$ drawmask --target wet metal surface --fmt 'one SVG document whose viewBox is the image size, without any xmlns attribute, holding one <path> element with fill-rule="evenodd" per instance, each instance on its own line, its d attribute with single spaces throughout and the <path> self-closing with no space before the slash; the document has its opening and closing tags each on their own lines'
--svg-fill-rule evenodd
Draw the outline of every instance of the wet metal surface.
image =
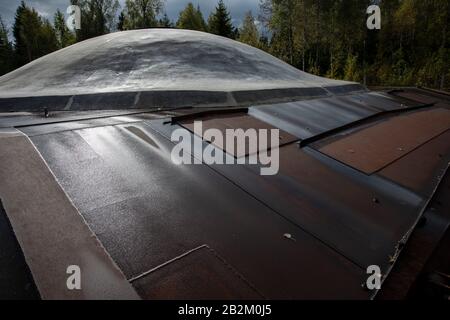
<svg viewBox="0 0 450 320">
<path fill-rule="evenodd" d="M 33 141 L 66 191 L 111 255 L 130 279 L 202 244 L 206 244 L 212 248 L 261 292 L 265 296 L 274 298 L 341 297 L 367 298 L 368 292 L 361 289 L 360 284 L 364 271 L 354 264 L 260 202 L 207 166 L 176 166 L 171 162 L 169 153 L 172 143 L 146 125 L 135 125 L 153 141 L 154 145 L 133 134 L 122 125 L 112 127 L 94 128 L 33 137 Z M 282 236 L 288 232 L 296 238 L 295 242 L 287 240 Z"/>
<path fill-rule="evenodd" d="M 121 271 L 101 245 L 99 241 L 61 187 L 28 137 L 19 133 L 15 135 L 0 133 L 0 195 L 7 215 L 24 255 L 42 299 L 138 299 L 139 297 L 126 279 Z M 67 268 L 73 265 L 79 266 L 83 273 L 83 290 L 70 290 L 67 286 Z"/>
<path fill-rule="evenodd" d="M 65 192 L 127 278 L 143 298 L 250 298 L 365 299 L 372 298 L 374 293 L 363 289 L 361 285 L 367 277 L 366 268 L 370 265 L 379 265 L 384 273 L 390 270 L 398 255 L 399 249 L 414 228 L 439 183 L 450 156 L 448 112 L 442 100 L 421 110 L 409 110 L 423 104 L 419 101 L 397 97 L 392 94 L 371 92 L 304 101 L 249 107 L 248 113 L 228 114 L 217 112 L 198 114 L 198 109 L 175 111 L 182 119 L 148 113 L 112 118 L 75 121 L 20 127 L 29 136 Z M 223 131 L 228 128 L 279 128 L 290 143 L 280 147 L 280 172 L 274 176 L 261 176 L 259 165 L 175 165 L 171 160 L 171 152 L 174 145 L 170 138 L 173 131 L 192 124 L 196 120 L 204 120 L 204 128 L 215 128 Z M 364 133 L 373 123 L 357 122 L 386 111 L 392 112 L 375 121 L 377 132 L 370 137 L 374 165 L 370 175 L 319 151 L 319 147 Z M 386 149 L 386 145 L 406 141 L 407 153 L 400 157 Z M 191 155 L 197 158 L 210 143 L 191 133 L 191 141 L 201 141 Z M 320 137 L 313 144 L 301 145 L 294 141 Z M 339 131 L 341 126 L 356 124 L 350 131 Z M 403 129 L 398 134 L 391 133 L 397 127 Z M 217 146 L 216 151 L 223 154 L 223 148 Z M 414 121 L 401 120 L 412 116 Z M 380 130 L 383 124 L 391 126 Z"/>
<path fill-rule="evenodd" d="M 80 122 L 84 123 L 101 119 L 106 119 L 105 121 L 112 121 L 107 119 L 109 118 L 114 117 L 129 116 L 140 113 L 145 112 L 145 110 L 122 110 L 114 111 L 110 110 L 86 111 L 69 112 L 71 111 L 55 112 L 50 112 L 50 116 L 46 118 L 42 109 L 40 112 L 22 112 L 0 113 L 0 128 L 7 128 L 16 127 L 16 128 L 36 126 L 36 129 L 30 128 L 30 130 L 37 130 L 41 126 L 54 124 L 53 125 L 58 126 L 73 122 Z M 153 117 L 157 115 L 155 113 Z"/>
<path fill-rule="evenodd" d="M 338 97 L 295 102 L 271 105 L 267 105 L 250 108 L 249 114 L 276 127 L 280 128 L 301 139 L 305 139 L 352 122 L 371 116 L 381 111 L 378 109 L 362 102 L 357 98 L 352 98 L 352 95 L 347 97 Z"/>
</svg>

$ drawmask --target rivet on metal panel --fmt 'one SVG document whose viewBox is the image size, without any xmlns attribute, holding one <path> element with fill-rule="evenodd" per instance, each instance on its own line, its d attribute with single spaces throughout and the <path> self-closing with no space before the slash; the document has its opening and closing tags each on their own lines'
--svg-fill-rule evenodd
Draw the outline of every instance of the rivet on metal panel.
<svg viewBox="0 0 450 320">
<path fill-rule="evenodd" d="M 287 239 L 294 241 L 296 241 L 296 240 L 291 234 L 287 233 L 286 232 L 283 236 Z"/>
</svg>

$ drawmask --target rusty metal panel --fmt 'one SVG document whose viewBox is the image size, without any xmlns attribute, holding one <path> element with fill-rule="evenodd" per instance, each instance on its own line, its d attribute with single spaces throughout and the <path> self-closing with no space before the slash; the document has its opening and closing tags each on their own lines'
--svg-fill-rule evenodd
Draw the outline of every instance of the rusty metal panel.
<svg viewBox="0 0 450 320">
<path fill-rule="evenodd" d="M 259 166 L 245 165 L 212 165 L 211 167 L 283 217 L 362 268 L 372 264 L 380 265 L 384 270 L 390 266 L 390 256 L 395 255 L 397 245 L 414 223 L 424 203 L 423 199 L 410 191 L 377 176 L 368 176 L 329 158 L 311 148 L 301 148 L 295 143 L 280 148 L 280 169 L 278 174 L 273 176 L 260 176 Z M 170 138 L 172 127 L 161 125 L 156 128 Z"/>
<path fill-rule="evenodd" d="M 245 113 L 239 113 L 235 114 L 222 114 L 212 115 L 196 118 L 195 121 L 202 121 L 202 129 L 203 127 L 202 138 L 204 132 L 209 129 L 214 129 L 219 130 L 222 134 L 225 140 L 206 140 L 208 141 L 217 147 L 238 158 L 263 151 L 269 150 L 272 148 L 269 130 L 278 129 L 272 126 Z M 234 148 L 230 151 L 229 146 L 224 145 L 227 140 L 233 138 L 227 131 L 227 129 L 242 129 L 245 131 L 249 129 L 256 129 L 255 134 L 258 134 L 259 130 L 264 129 L 268 130 L 267 133 L 267 148 L 262 149 L 260 145 L 251 145 L 249 144 L 258 142 L 258 140 L 253 140 L 245 139 L 245 148 Z M 280 129 L 279 134 L 279 146 L 280 146 L 294 142 L 298 139 L 294 136 Z M 184 120 L 179 123 L 192 132 L 194 132 L 194 120 Z M 254 152 L 250 152 L 250 150 L 254 150 Z"/>
<path fill-rule="evenodd" d="M 437 246 L 447 237 L 448 238 L 450 223 L 450 199 L 449 195 L 450 185 L 450 171 L 447 170 L 433 196 L 419 224 L 419 227 L 414 230 L 398 261 L 391 271 L 389 276 L 383 284 L 383 290 L 377 295 L 377 299 L 386 300 L 411 298 L 410 290 L 417 285 L 420 280 L 420 273 L 424 274 L 424 268 L 432 256 L 435 255 Z M 446 256 L 449 255 L 447 250 Z"/>
<path fill-rule="evenodd" d="M 423 105 L 422 103 L 408 99 L 398 96 L 393 95 L 387 92 L 369 92 L 365 94 L 356 94 L 352 97 L 359 99 L 365 103 L 375 108 L 385 111 L 401 110 L 404 109 L 417 107 Z"/>
<path fill-rule="evenodd" d="M 381 176 L 391 180 L 412 190 L 424 196 L 428 195 L 435 186 L 435 182 L 445 169 L 450 161 L 450 131 L 447 131 L 401 158 L 377 173 Z"/>
<path fill-rule="evenodd" d="M 336 136 L 319 143 L 317 147 L 321 152 L 335 159 L 361 171 L 370 174 L 380 170 L 430 140 L 447 130 L 450 129 L 450 110 L 440 108 L 431 110 L 417 112 L 390 118 L 384 121 L 378 122 L 368 127 L 355 132 L 348 132 L 342 136 Z"/>
<path fill-rule="evenodd" d="M 206 245 L 193 249 L 181 256 L 176 257 L 167 263 L 145 274 L 140 278 L 133 282 L 140 295 L 145 299 L 195 299 L 213 300 L 240 299 L 249 299 L 256 300 L 265 298 L 262 294 L 257 291 L 251 283 L 213 250 Z"/>
<path fill-rule="evenodd" d="M 427 89 L 409 88 L 410 89 L 393 90 L 390 94 L 395 97 L 399 99 L 406 99 L 413 102 L 424 104 L 433 104 L 437 107 L 450 108 L 450 95 L 446 94 L 445 92 L 441 92 Z"/>
<path fill-rule="evenodd" d="M 404 98 L 423 104 L 433 104 L 437 102 L 438 102 L 438 98 L 425 94 L 420 93 L 422 92 L 418 92 L 415 90 L 396 90 L 391 93 L 391 95 L 398 97 Z"/>
</svg>

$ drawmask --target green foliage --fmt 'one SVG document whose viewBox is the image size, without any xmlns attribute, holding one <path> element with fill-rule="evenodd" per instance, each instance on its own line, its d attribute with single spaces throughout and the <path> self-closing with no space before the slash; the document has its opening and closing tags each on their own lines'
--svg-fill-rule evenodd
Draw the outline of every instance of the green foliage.
<svg viewBox="0 0 450 320">
<path fill-rule="evenodd" d="M 271 6 L 271 19 L 269 19 L 269 28 L 273 31 L 272 46 L 271 52 L 280 58 L 292 64 L 294 64 L 296 52 L 300 52 L 300 46 L 306 44 L 304 31 L 306 26 L 304 17 L 300 13 L 303 4 L 302 0 L 273 0 Z"/>
<path fill-rule="evenodd" d="M 231 38 L 235 38 L 237 35 L 236 29 L 232 26 L 230 14 L 223 1 L 224 0 L 220 0 L 217 7 L 216 7 L 214 12 L 209 16 L 208 21 L 208 28 L 211 33 L 221 36 Z"/>
<path fill-rule="evenodd" d="M 353 81 L 367 80 L 367 85 L 406 86 L 418 85 L 443 89 L 450 87 L 450 0 L 396 0 L 382 1 L 380 5 L 382 17 L 381 30 L 368 30 L 366 26 L 366 10 L 372 0 L 261 0 L 259 20 L 267 30 L 270 37 L 262 37 L 254 24 L 255 18 L 248 12 L 239 30 L 232 25 L 230 14 L 223 1 L 219 0 L 218 4 L 206 23 L 199 8 L 189 3 L 179 16 L 176 28 L 199 30 L 235 39 L 268 52 L 298 68 L 314 74 Z M 81 29 L 74 34 L 67 29 L 64 16 L 59 10 L 55 13 L 53 26 L 33 9 L 22 3 L 17 9 L 13 30 L 14 42 L 9 39 L 8 31 L 0 19 L 0 75 L 41 56 L 79 41 L 114 31 L 156 27 L 169 28 L 175 27 L 166 14 L 159 16 L 163 9 L 164 0 L 126 0 L 124 9 L 117 18 L 116 14 L 119 7 L 118 0 L 69 0 L 81 8 Z"/>
<path fill-rule="evenodd" d="M 1 17 L 0 18 L 0 75 L 7 73 L 12 70 L 13 70 L 14 66 L 13 55 L 13 48 L 8 36 L 8 31 Z"/>
<path fill-rule="evenodd" d="M 427 59 L 425 64 L 418 71 L 418 85 L 434 87 L 443 88 L 446 82 L 450 81 L 450 67 L 449 65 L 450 49 L 441 47 L 437 52 L 435 52 Z"/>
<path fill-rule="evenodd" d="M 365 77 L 369 85 L 405 86 L 418 85 L 440 88 L 449 87 L 450 71 L 449 47 L 450 39 L 450 2 L 446 0 L 395 0 L 383 1 L 380 5 L 382 16 L 382 27 L 380 31 L 369 31 L 366 27 L 367 16 L 365 12 L 371 1 L 351 0 L 261 0 L 261 20 L 270 30 L 272 37 L 269 50 L 274 55 L 299 68 L 309 72 L 334 78 L 361 81 Z"/>
<path fill-rule="evenodd" d="M 162 0 L 126 0 L 124 13 L 125 17 L 123 24 L 123 30 L 128 30 L 149 28 L 158 27 L 158 22 L 156 18 L 162 9 L 163 5 Z"/>
<path fill-rule="evenodd" d="M 49 21 L 40 17 L 35 10 L 26 6 L 23 1 L 16 11 L 15 22 L 13 28 L 13 33 L 15 40 L 15 60 L 17 66 L 20 66 L 58 49 L 58 45 L 55 31 Z"/>
<path fill-rule="evenodd" d="M 158 21 L 158 27 L 163 28 L 173 28 L 175 27 L 174 23 L 170 20 L 167 14 L 168 13 L 165 13 L 162 18 Z"/>
<path fill-rule="evenodd" d="M 80 6 L 81 12 L 81 29 L 76 31 L 76 35 L 77 41 L 80 41 L 105 34 L 113 31 L 116 26 L 116 16 L 119 5 L 118 0 L 71 0 L 71 4 Z"/>
<path fill-rule="evenodd" d="M 347 58 L 344 69 L 344 79 L 350 81 L 359 81 L 360 79 L 360 74 L 358 64 L 358 57 L 350 54 Z"/>
<path fill-rule="evenodd" d="M 69 30 L 66 24 L 65 17 L 63 13 L 59 10 L 56 11 L 54 18 L 54 26 L 56 34 L 58 48 L 60 49 L 73 44 L 76 42 L 76 38 L 74 33 Z"/>
<path fill-rule="evenodd" d="M 118 18 L 117 29 L 119 31 L 124 31 L 125 29 L 125 22 L 126 16 L 125 18 L 125 13 L 122 11 L 119 16 Z"/>
<path fill-rule="evenodd" d="M 263 44 L 260 44 L 260 35 L 258 30 L 255 24 L 255 20 L 250 10 L 246 15 L 243 22 L 243 26 L 239 29 L 239 35 L 238 40 L 251 46 L 261 48 Z"/>
<path fill-rule="evenodd" d="M 207 27 L 201 11 L 199 7 L 195 8 L 192 3 L 188 3 L 185 9 L 180 12 L 178 20 L 176 24 L 177 28 L 184 29 L 202 31 L 207 31 Z"/>
</svg>

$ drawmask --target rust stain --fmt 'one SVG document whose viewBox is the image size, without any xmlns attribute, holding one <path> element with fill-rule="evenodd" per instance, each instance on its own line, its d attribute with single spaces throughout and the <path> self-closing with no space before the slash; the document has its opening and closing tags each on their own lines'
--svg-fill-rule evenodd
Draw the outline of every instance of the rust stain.
<svg viewBox="0 0 450 320">
<path fill-rule="evenodd" d="M 197 121 L 202 121 L 203 134 L 206 130 L 213 129 L 218 129 L 223 135 L 225 141 L 213 141 L 205 138 L 202 133 L 202 138 L 207 141 L 237 158 L 254 154 L 249 150 L 256 150 L 259 152 L 272 149 L 270 135 L 270 130 L 278 128 L 255 118 L 245 113 L 238 113 L 234 114 L 230 114 L 210 115 L 195 119 Z M 267 129 L 267 135 L 268 148 L 262 148 L 258 144 L 257 146 L 251 145 L 249 139 L 245 139 L 245 149 L 234 148 L 231 151 L 225 144 L 226 139 L 233 138 L 227 133 L 227 129 L 242 129 L 245 131 L 249 129 L 256 129 L 258 133 L 262 129 Z M 282 130 L 279 130 L 279 146 L 281 146 L 297 141 L 298 138 Z M 184 121 L 181 121 L 180 124 L 187 129 L 194 132 L 194 120 L 188 120 Z"/>
<path fill-rule="evenodd" d="M 449 159 L 450 151 L 450 130 L 446 132 L 420 147 L 404 157 L 395 162 L 379 172 L 380 175 L 417 192 L 425 196 L 427 195 L 430 188 L 434 187 L 436 178 L 446 167 Z"/>
<path fill-rule="evenodd" d="M 380 170 L 444 132 L 450 129 L 450 110 L 440 108 L 430 110 L 417 112 L 393 117 L 385 121 L 377 123 L 371 126 L 338 139 L 334 138 L 328 143 L 318 148 L 321 152 L 331 157 L 368 174 L 372 174 Z"/>
</svg>

